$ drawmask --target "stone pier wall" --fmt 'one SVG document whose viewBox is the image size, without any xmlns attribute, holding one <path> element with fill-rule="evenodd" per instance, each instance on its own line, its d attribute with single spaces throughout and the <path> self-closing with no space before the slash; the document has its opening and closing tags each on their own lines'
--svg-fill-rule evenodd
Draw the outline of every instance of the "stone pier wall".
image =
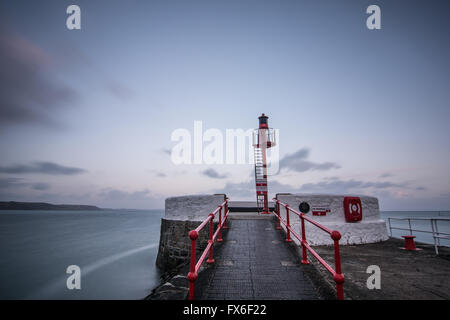
<svg viewBox="0 0 450 320">
<path fill-rule="evenodd" d="M 165 216 L 161 220 L 161 227 L 159 247 L 156 263 L 157 267 L 164 272 L 175 268 L 188 261 L 190 257 L 191 242 L 188 236 L 189 232 L 199 226 L 199 224 L 207 218 L 209 213 L 215 210 L 225 199 L 225 195 L 197 195 L 193 196 L 184 196 L 167 198 L 165 202 Z M 209 226 L 205 226 L 199 234 L 196 250 L 198 257 L 208 244 L 209 232 Z M 218 220 L 216 217 L 214 227 L 216 229 Z"/>
</svg>

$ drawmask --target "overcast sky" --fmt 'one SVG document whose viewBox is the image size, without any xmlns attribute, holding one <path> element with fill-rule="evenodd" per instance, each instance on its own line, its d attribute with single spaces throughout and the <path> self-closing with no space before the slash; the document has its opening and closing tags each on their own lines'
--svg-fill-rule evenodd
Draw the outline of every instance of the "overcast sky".
<svg viewBox="0 0 450 320">
<path fill-rule="evenodd" d="M 0 200 L 33 201 L 90 204 L 111 208 L 163 208 L 165 197 L 189 194 L 225 192 L 233 199 L 255 199 L 253 166 L 238 164 L 208 165 L 204 164 L 174 165 L 169 154 L 176 143 L 170 140 L 175 129 L 185 128 L 192 132 L 196 120 L 202 121 L 204 131 L 215 127 L 225 134 L 226 129 L 248 129 L 257 127 L 259 114 L 268 114 L 270 126 L 279 129 L 280 172 L 269 177 L 269 192 L 299 192 L 365 194 L 378 197 L 383 210 L 450 210 L 450 147 L 449 111 L 450 1 L 302 1 L 298 0 L 154 1 L 44 1 L 1 0 L 0 6 Z M 381 30 L 368 30 L 366 8 L 373 3 L 381 7 Z M 81 7 L 81 30 L 68 30 L 66 9 L 72 3 Z"/>
</svg>

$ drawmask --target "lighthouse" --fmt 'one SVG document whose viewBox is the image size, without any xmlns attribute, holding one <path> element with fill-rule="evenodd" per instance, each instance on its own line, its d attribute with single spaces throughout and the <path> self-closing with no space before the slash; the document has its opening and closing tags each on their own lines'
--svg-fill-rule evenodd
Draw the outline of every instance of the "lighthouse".
<svg viewBox="0 0 450 320">
<path fill-rule="evenodd" d="M 263 113 L 259 118 L 259 127 L 253 131 L 253 140 L 254 154 L 255 172 L 256 194 L 256 200 L 258 212 L 262 214 L 269 214 L 268 199 L 267 169 L 267 149 L 275 146 L 275 137 L 274 130 L 268 126 L 268 117 Z"/>
</svg>

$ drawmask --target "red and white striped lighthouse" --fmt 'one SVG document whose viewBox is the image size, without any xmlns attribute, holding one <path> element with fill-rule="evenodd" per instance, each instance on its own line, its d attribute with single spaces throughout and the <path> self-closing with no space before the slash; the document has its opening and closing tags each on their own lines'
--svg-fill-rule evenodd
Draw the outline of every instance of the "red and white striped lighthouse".
<svg viewBox="0 0 450 320">
<path fill-rule="evenodd" d="M 259 118 L 259 128 L 254 130 L 253 135 L 254 158 L 255 166 L 256 197 L 258 212 L 264 214 L 269 214 L 268 199 L 267 169 L 267 156 L 266 149 L 275 146 L 275 137 L 274 130 L 268 127 L 268 117 L 263 113 Z"/>
</svg>

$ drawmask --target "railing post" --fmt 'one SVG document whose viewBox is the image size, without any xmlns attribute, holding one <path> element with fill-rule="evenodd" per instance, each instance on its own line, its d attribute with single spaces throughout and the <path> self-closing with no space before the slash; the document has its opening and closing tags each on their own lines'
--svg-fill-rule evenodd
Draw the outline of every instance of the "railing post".
<svg viewBox="0 0 450 320">
<path fill-rule="evenodd" d="M 189 282 L 189 300 L 194 300 L 195 290 L 195 282 L 197 278 L 197 274 L 195 270 L 196 260 L 196 241 L 198 237 L 198 232 L 194 230 L 193 230 L 189 232 L 189 237 L 191 240 L 191 252 L 190 267 L 190 271 L 188 274 L 187 278 Z"/>
<path fill-rule="evenodd" d="M 292 242 L 292 240 L 290 236 L 290 227 L 289 210 L 289 205 L 286 205 L 286 213 L 287 227 L 286 225 L 287 235 L 286 242 Z"/>
<path fill-rule="evenodd" d="M 223 241 L 222 236 L 222 224 L 221 226 L 222 222 L 222 206 L 219 206 L 219 216 L 218 227 L 219 229 L 218 233 L 218 237 L 217 241 L 220 242 L 222 242 Z"/>
<path fill-rule="evenodd" d="M 431 226 L 432 230 L 432 234 L 434 242 L 435 252 L 437 256 L 438 254 L 438 248 L 436 236 L 435 229 L 433 221 L 433 219 L 430 219 Z"/>
<path fill-rule="evenodd" d="M 280 219 L 281 221 L 280 205 L 279 200 L 276 201 L 277 208 L 276 212 L 277 212 L 278 219 L 277 228 L 275 229 L 280 230 L 281 228 L 281 224 Z"/>
<path fill-rule="evenodd" d="M 209 256 L 207 262 L 209 264 L 210 264 L 214 263 L 213 254 L 213 226 L 214 215 L 215 214 L 211 213 L 208 215 L 211 217 L 210 222 L 210 226 L 209 239 L 208 243 L 210 244 L 209 252 Z"/>
<path fill-rule="evenodd" d="M 224 224 L 223 228 L 226 229 L 228 229 L 227 224 L 226 226 L 227 221 L 228 205 L 228 197 L 225 201 L 224 212 Z"/>
<path fill-rule="evenodd" d="M 339 300 L 343 300 L 344 298 L 343 286 L 344 280 L 344 276 L 341 271 L 341 263 L 340 258 L 339 241 L 342 235 L 337 231 L 332 231 L 331 236 L 334 242 L 335 258 L 335 271 L 334 280 L 336 284 L 337 295 L 337 299 Z"/>
<path fill-rule="evenodd" d="M 388 221 L 390 233 L 391 238 L 392 236 L 392 230 L 391 223 L 391 219 L 389 216 Z"/>
<path fill-rule="evenodd" d="M 309 264 L 307 257 L 306 240 L 305 226 L 304 219 L 304 214 L 302 213 L 300 217 L 301 221 L 302 239 L 302 243 L 301 241 L 302 247 L 302 259 L 301 263 L 304 264 Z"/>
<path fill-rule="evenodd" d="M 434 222 L 437 238 L 438 244 L 440 247 L 440 238 L 439 234 L 440 235 L 438 227 L 438 222 L 436 222 L 440 220 L 433 219 L 431 220 Z"/>
</svg>

